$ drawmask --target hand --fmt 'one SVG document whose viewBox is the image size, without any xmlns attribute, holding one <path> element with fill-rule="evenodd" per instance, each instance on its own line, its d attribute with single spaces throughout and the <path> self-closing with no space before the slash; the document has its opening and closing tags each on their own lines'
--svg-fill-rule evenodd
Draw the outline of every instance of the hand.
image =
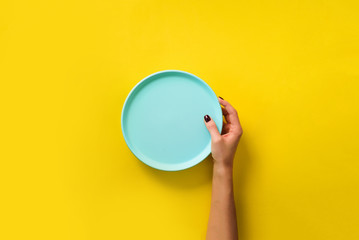
<svg viewBox="0 0 359 240">
<path fill-rule="evenodd" d="M 207 128 L 210 133 L 211 137 L 211 146 L 212 156 L 214 161 L 214 165 L 226 167 L 233 167 L 233 161 L 238 144 L 243 132 L 238 116 L 236 109 L 230 105 L 227 101 L 219 97 L 218 99 L 220 104 L 222 105 L 222 112 L 225 118 L 225 122 L 223 122 L 222 135 L 220 134 L 214 121 L 207 114 L 204 118 L 204 121 Z"/>
</svg>

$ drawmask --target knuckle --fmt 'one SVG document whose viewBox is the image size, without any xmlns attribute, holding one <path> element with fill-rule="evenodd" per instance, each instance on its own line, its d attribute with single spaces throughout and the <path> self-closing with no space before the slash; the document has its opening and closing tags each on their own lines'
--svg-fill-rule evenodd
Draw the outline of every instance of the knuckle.
<svg viewBox="0 0 359 240">
<path fill-rule="evenodd" d="M 233 129 L 233 134 L 238 137 L 241 137 L 243 133 L 243 130 L 241 129 L 235 129 L 234 131 Z"/>
<path fill-rule="evenodd" d="M 236 115 L 237 114 L 237 110 L 233 107 L 231 106 L 229 110 L 230 110 L 231 113 Z"/>
<path fill-rule="evenodd" d="M 243 134 L 243 131 L 240 131 L 238 135 L 240 138 Z"/>
</svg>

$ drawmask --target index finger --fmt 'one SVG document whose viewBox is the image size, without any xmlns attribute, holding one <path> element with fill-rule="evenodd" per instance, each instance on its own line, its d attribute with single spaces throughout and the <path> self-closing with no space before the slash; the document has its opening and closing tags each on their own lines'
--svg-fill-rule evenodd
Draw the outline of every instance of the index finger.
<svg viewBox="0 0 359 240">
<path fill-rule="evenodd" d="M 240 125 L 238 115 L 236 109 L 227 101 L 223 99 L 219 98 L 218 99 L 220 104 L 224 106 L 225 107 L 226 113 L 225 117 L 228 123 L 235 125 L 239 127 L 240 127 Z"/>
</svg>

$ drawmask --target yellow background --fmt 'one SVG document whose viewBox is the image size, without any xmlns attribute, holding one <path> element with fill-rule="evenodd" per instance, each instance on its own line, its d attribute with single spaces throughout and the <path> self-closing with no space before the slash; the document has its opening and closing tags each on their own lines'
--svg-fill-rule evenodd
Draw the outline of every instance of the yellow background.
<svg viewBox="0 0 359 240">
<path fill-rule="evenodd" d="M 359 7 L 357 1 L 277 1 L 203 1 L 173 0 L 163 1 L 109 0 L 87 1 L 25 1 L 1 0 L 0 5 L 0 84 L 1 127 L 0 176 L 1 180 L 0 239 L 204 239 L 209 211 L 211 187 L 211 158 L 183 172 L 161 172 L 146 166 L 136 159 L 127 147 L 121 133 L 120 117 L 122 106 L 128 93 L 136 83 L 149 74 L 163 69 L 176 69 L 188 71 L 204 79 L 218 95 L 229 101 L 238 109 L 244 132 L 235 161 L 235 193 L 240 238 L 245 240 L 314 239 L 359 239 L 359 157 L 358 146 L 359 100 L 359 44 L 358 17 Z"/>
</svg>

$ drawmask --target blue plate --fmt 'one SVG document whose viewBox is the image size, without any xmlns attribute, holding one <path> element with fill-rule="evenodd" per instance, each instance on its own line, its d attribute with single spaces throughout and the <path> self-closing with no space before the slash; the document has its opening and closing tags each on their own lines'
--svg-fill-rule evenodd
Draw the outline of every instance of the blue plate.
<svg viewBox="0 0 359 240">
<path fill-rule="evenodd" d="M 144 163 L 154 168 L 169 171 L 173 171 L 182 170 L 194 166 L 206 158 L 211 153 L 211 138 L 204 122 L 204 115 L 208 114 L 216 122 L 219 132 L 221 132 L 223 122 L 222 111 L 216 95 L 207 83 L 196 76 L 187 72 L 176 70 L 167 70 L 152 74 L 140 81 L 131 91 L 126 99 L 122 110 L 121 125 L 124 138 L 132 153 L 140 160 Z"/>
</svg>

